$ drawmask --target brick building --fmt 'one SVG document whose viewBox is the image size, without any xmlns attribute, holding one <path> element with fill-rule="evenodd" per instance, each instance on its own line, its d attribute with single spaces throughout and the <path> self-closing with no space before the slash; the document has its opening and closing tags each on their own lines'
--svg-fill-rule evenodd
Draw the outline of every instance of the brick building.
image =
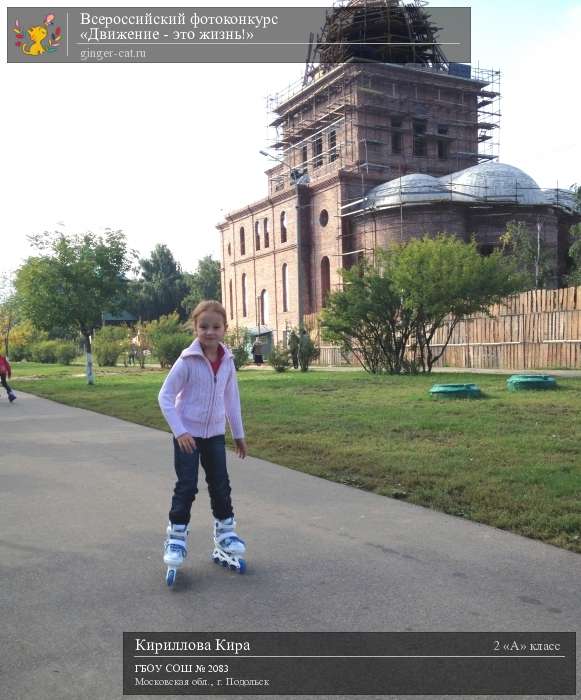
<svg viewBox="0 0 581 700">
<path fill-rule="evenodd" d="M 268 343 L 285 342 L 287 332 L 305 316 L 321 310 L 328 292 L 340 286 L 340 270 L 371 254 L 375 247 L 445 230 L 468 240 L 474 233 L 484 254 L 491 251 L 510 220 L 519 219 L 536 229 L 539 224 L 555 253 L 555 280 L 564 271 L 567 229 L 578 218 L 570 191 L 541 191 L 531 177 L 516 168 L 494 162 L 499 122 L 499 72 L 476 70 L 465 65 L 425 62 L 417 63 L 390 63 L 380 62 L 329 64 L 311 70 L 310 77 L 272 99 L 276 139 L 270 146 L 278 163 L 267 171 L 268 189 L 266 197 L 230 213 L 219 226 L 223 300 L 231 326 L 245 326 Z"/>
</svg>

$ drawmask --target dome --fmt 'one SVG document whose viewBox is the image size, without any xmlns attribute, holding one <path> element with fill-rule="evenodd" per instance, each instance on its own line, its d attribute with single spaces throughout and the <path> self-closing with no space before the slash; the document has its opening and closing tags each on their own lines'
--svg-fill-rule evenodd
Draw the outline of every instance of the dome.
<svg viewBox="0 0 581 700">
<path fill-rule="evenodd" d="M 533 178 L 521 170 L 513 166 L 493 161 L 489 161 L 440 178 L 440 182 L 453 194 L 453 199 L 457 201 L 482 201 L 513 202 L 525 205 L 546 205 L 548 200 Z"/>
<path fill-rule="evenodd" d="M 543 192 L 548 202 L 549 203 L 562 209 L 570 213 L 581 213 L 581 208 L 577 202 L 577 200 L 575 192 L 569 189 L 544 189 Z"/>
<path fill-rule="evenodd" d="M 394 179 L 377 186 L 367 193 L 367 207 L 384 208 L 406 204 L 413 204 L 450 200 L 450 193 L 442 183 L 437 178 L 423 174 L 410 174 L 399 178 Z"/>
</svg>

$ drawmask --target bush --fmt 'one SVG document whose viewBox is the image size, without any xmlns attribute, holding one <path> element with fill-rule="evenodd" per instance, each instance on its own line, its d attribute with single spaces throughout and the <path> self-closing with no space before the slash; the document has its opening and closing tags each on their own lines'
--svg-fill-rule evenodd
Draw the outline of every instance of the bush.
<svg viewBox="0 0 581 700">
<path fill-rule="evenodd" d="M 231 350 L 233 354 L 235 367 L 238 370 L 249 361 L 250 358 L 248 349 L 251 343 L 251 338 L 248 329 L 244 327 L 237 327 L 225 335 L 224 342 Z"/>
<path fill-rule="evenodd" d="M 192 341 L 191 335 L 184 332 L 179 333 L 165 334 L 156 334 L 153 347 L 155 353 L 160 363 L 162 368 L 172 366 L 180 355 L 182 351 L 190 345 Z"/>
<path fill-rule="evenodd" d="M 58 346 L 56 351 L 57 363 L 64 365 L 70 365 L 71 363 L 76 357 L 78 353 L 76 345 L 74 343 L 63 341 L 58 342 Z"/>
<path fill-rule="evenodd" d="M 129 346 L 128 329 L 124 326 L 105 326 L 95 332 L 92 348 L 99 366 L 116 366 L 119 356 L 128 350 Z"/>
<path fill-rule="evenodd" d="M 26 320 L 14 326 L 10 335 L 9 354 L 11 360 L 16 362 L 24 360 L 32 361 L 32 346 L 41 341 L 48 340 L 48 334 L 35 328 L 30 321 Z"/>
<path fill-rule="evenodd" d="M 45 340 L 33 344 L 30 351 L 31 359 L 34 362 L 49 364 L 57 364 L 57 357 L 59 342 L 55 340 Z"/>
<path fill-rule="evenodd" d="M 269 364 L 273 367 L 276 372 L 284 372 L 291 366 L 291 354 L 289 350 L 284 348 L 281 343 L 278 343 L 276 347 L 271 350 L 268 360 Z"/>
<path fill-rule="evenodd" d="M 317 359 L 320 354 L 320 350 L 315 345 L 307 332 L 303 331 L 301 335 L 299 343 L 298 358 L 301 371 L 305 372 L 307 371 L 312 360 Z"/>
<path fill-rule="evenodd" d="M 185 332 L 188 329 L 181 323 L 178 313 L 174 313 L 162 316 L 158 319 L 150 321 L 143 326 L 143 333 L 146 339 L 151 346 L 155 346 L 157 339 L 161 337 Z"/>
</svg>

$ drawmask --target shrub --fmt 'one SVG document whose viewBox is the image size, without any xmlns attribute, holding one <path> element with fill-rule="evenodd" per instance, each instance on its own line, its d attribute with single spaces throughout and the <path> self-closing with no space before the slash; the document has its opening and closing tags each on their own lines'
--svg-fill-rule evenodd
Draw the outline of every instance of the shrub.
<svg viewBox="0 0 581 700">
<path fill-rule="evenodd" d="M 284 372 L 291 366 L 291 354 L 289 350 L 284 348 L 281 343 L 278 343 L 276 347 L 272 349 L 268 358 L 269 364 L 273 367 L 276 372 Z"/>
<path fill-rule="evenodd" d="M 70 365 L 73 360 L 74 360 L 78 353 L 76 345 L 74 343 L 63 341 L 59 341 L 56 352 L 57 363 L 64 365 Z"/>
<path fill-rule="evenodd" d="M 32 345 L 30 353 L 32 361 L 35 362 L 49 364 L 57 364 L 57 355 L 59 343 L 55 340 L 44 340 L 36 343 Z"/>
<path fill-rule="evenodd" d="M 13 327 L 10 337 L 9 356 L 12 361 L 32 360 L 32 348 L 34 344 L 44 340 L 48 340 L 48 334 L 35 328 L 30 321 L 25 320 Z"/>
<path fill-rule="evenodd" d="M 179 357 L 182 351 L 191 344 L 192 339 L 190 334 L 183 332 L 168 334 L 156 334 L 153 347 L 154 351 L 158 358 L 162 368 L 171 366 Z"/>
<path fill-rule="evenodd" d="M 158 319 L 151 321 L 143 325 L 143 332 L 146 339 L 151 346 L 155 346 L 157 338 L 164 336 L 171 335 L 183 332 L 187 330 L 181 322 L 178 313 L 174 313 L 162 316 Z"/>
<path fill-rule="evenodd" d="M 320 350 L 315 345 L 307 332 L 303 331 L 301 335 L 299 343 L 298 358 L 301 371 L 305 372 L 307 371 L 312 360 L 317 359 L 320 354 Z"/>
<path fill-rule="evenodd" d="M 119 356 L 128 350 L 129 346 L 128 329 L 124 326 L 105 326 L 96 331 L 92 345 L 98 366 L 116 366 Z"/>
<path fill-rule="evenodd" d="M 237 327 L 225 335 L 224 342 L 232 351 L 234 358 L 234 362 L 236 370 L 239 370 L 244 364 L 248 363 L 250 357 L 248 349 L 250 345 L 251 338 L 248 329 L 244 327 Z"/>
</svg>

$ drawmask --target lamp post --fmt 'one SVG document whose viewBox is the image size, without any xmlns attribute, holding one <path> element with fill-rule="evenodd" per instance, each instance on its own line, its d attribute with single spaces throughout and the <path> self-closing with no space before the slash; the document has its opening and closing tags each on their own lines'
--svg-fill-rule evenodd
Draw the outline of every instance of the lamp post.
<svg viewBox="0 0 581 700">
<path fill-rule="evenodd" d="M 304 273 L 303 269 L 302 250 L 302 229 L 301 216 L 300 193 L 300 184 L 308 184 L 308 176 L 305 171 L 301 172 L 291 167 L 287 162 L 264 151 L 260 150 L 259 153 L 286 166 L 290 173 L 289 177 L 291 182 L 295 185 L 296 203 L 296 228 L 297 250 L 297 300 L 297 310 L 299 331 L 303 324 L 303 308 L 302 297 Z"/>
</svg>

